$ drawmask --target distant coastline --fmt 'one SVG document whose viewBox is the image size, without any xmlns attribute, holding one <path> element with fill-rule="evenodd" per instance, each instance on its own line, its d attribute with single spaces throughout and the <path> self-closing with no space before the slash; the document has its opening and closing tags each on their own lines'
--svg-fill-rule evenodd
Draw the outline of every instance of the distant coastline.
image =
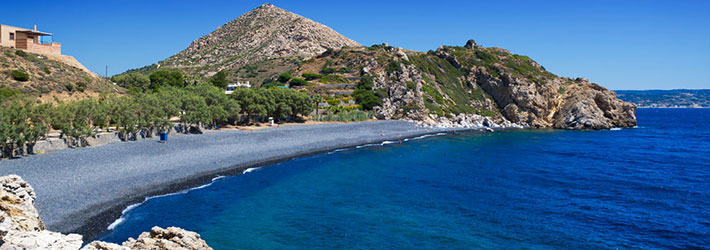
<svg viewBox="0 0 710 250">
<path fill-rule="evenodd" d="M 710 108 L 710 89 L 676 89 L 672 90 L 615 90 L 617 97 L 624 101 L 634 103 L 640 108 Z"/>
</svg>

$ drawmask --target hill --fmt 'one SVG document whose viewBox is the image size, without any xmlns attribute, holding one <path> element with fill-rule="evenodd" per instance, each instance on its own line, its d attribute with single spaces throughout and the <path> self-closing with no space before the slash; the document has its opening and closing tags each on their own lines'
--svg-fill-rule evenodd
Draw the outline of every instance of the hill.
<svg viewBox="0 0 710 250">
<path fill-rule="evenodd" d="M 373 111 L 378 119 L 407 119 L 434 126 L 523 126 L 545 128 L 550 127 L 568 129 L 601 129 L 636 125 L 635 105 L 619 100 L 614 92 L 581 78 L 573 79 L 554 75 L 529 57 L 515 54 L 501 48 L 484 48 L 471 40 L 464 46 L 443 46 L 434 51 L 420 52 L 391 47 L 386 44 L 363 47 L 327 27 L 269 4 L 257 8 L 195 41 L 185 50 L 157 64 L 133 71 L 147 73 L 163 69 L 180 71 L 205 83 L 207 77 L 223 70 L 228 76 L 226 81 L 249 80 L 257 87 L 263 82 L 271 86 L 280 85 L 307 90 L 310 94 L 324 96 L 334 104 L 346 101 L 350 104 L 347 109 L 358 108 Z M 350 100 L 355 100 L 358 106 L 353 106 Z"/>
<path fill-rule="evenodd" d="M 710 89 L 691 90 L 689 89 L 677 89 L 675 90 L 616 90 L 619 98 L 628 102 L 634 103 L 640 107 L 649 108 L 710 108 Z"/>
<path fill-rule="evenodd" d="M 110 81 L 97 76 L 87 70 L 71 57 L 61 58 L 49 58 L 45 56 L 11 48 L 0 47 L 0 87 L 6 92 L 16 92 L 38 97 L 41 101 L 70 100 L 76 100 L 106 92 L 119 93 L 123 90 L 113 85 Z"/>
<path fill-rule="evenodd" d="M 259 83 L 298 64 L 302 60 L 324 52 L 329 48 L 339 48 L 347 46 L 360 46 L 359 44 L 343 36 L 326 26 L 306 18 L 279 8 L 270 4 L 265 4 L 229 22 L 207 35 L 196 40 L 184 50 L 156 64 L 128 72 L 138 72 L 145 73 L 159 69 L 178 70 L 187 75 L 201 77 L 210 76 L 222 70 L 230 71 L 230 79 L 244 79 L 252 82 Z"/>
<path fill-rule="evenodd" d="M 481 121 L 482 117 L 489 117 L 492 122 L 504 124 L 509 122 L 532 127 L 549 127 L 569 129 L 592 129 L 635 126 L 635 105 L 617 99 L 614 92 L 581 78 L 575 79 L 556 76 L 528 57 L 511 53 L 501 48 L 485 48 L 470 40 L 464 47 L 443 46 L 436 50 L 423 53 L 382 45 L 363 48 L 347 48 L 329 52 L 306 62 L 297 70 L 295 75 L 310 78 L 305 88 L 322 95 L 352 95 L 361 102 L 365 99 L 370 99 L 368 91 L 382 100 L 374 109 L 377 117 L 381 119 L 410 119 L 430 125 L 468 124 Z"/>
</svg>

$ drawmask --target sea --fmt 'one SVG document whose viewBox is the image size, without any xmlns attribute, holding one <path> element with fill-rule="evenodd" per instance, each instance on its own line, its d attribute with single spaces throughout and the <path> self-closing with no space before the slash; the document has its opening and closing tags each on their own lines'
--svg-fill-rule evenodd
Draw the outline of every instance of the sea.
<svg viewBox="0 0 710 250">
<path fill-rule="evenodd" d="M 710 249 L 710 109 L 638 109 L 638 127 L 595 131 L 527 130 L 486 133 L 461 133 L 408 139 L 400 143 L 380 144 L 342 150 L 292 160 L 271 166 L 248 170 L 242 175 L 219 178 L 203 186 L 173 194 L 152 198 L 125 211 L 123 217 L 98 239 L 119 243 L 157 226 L 165 227 L 174 226 L 197 232 L 213 249 Z"/>
</svg>

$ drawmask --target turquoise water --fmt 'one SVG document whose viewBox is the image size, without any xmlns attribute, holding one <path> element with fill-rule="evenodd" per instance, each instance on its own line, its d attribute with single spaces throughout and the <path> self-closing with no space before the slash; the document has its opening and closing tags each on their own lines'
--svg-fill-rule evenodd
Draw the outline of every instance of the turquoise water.
<svg viewBox="0 0 710 250">
<path fill-rule="evenodd" d="M 710 248 L 710 129 L 710 109 L 641 109 L 637 112 L 639 128 L 604 131 L 569 131 L 547 130 L 448 135 L 407 141 L 402 144 L 367 147 L 298 159 L 259 169 L 242 175 L 223 178 L 206 187 L 183 193 L 152 199 L 128 211 L 124 216 L 125 220 L 103 236 L 102 240 L 121 242 L 155 226 L 177 226 L 197 232 L 215 249 L 506 249 L 532 248 L 536 249 L 683 248 Z"/>
</svg>

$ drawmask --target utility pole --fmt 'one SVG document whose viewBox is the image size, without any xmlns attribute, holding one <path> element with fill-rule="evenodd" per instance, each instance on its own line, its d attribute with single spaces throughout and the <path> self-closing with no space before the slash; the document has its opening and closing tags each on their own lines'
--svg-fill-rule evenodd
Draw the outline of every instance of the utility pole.
<svg viewBox="0 0 710 250">
<path fill-rule="evenodd" d="M 108 70 L 108 65 L 106 65 L 105 74 L 105 78 L 108 78 L 107 74 Z"/>
</svg>

